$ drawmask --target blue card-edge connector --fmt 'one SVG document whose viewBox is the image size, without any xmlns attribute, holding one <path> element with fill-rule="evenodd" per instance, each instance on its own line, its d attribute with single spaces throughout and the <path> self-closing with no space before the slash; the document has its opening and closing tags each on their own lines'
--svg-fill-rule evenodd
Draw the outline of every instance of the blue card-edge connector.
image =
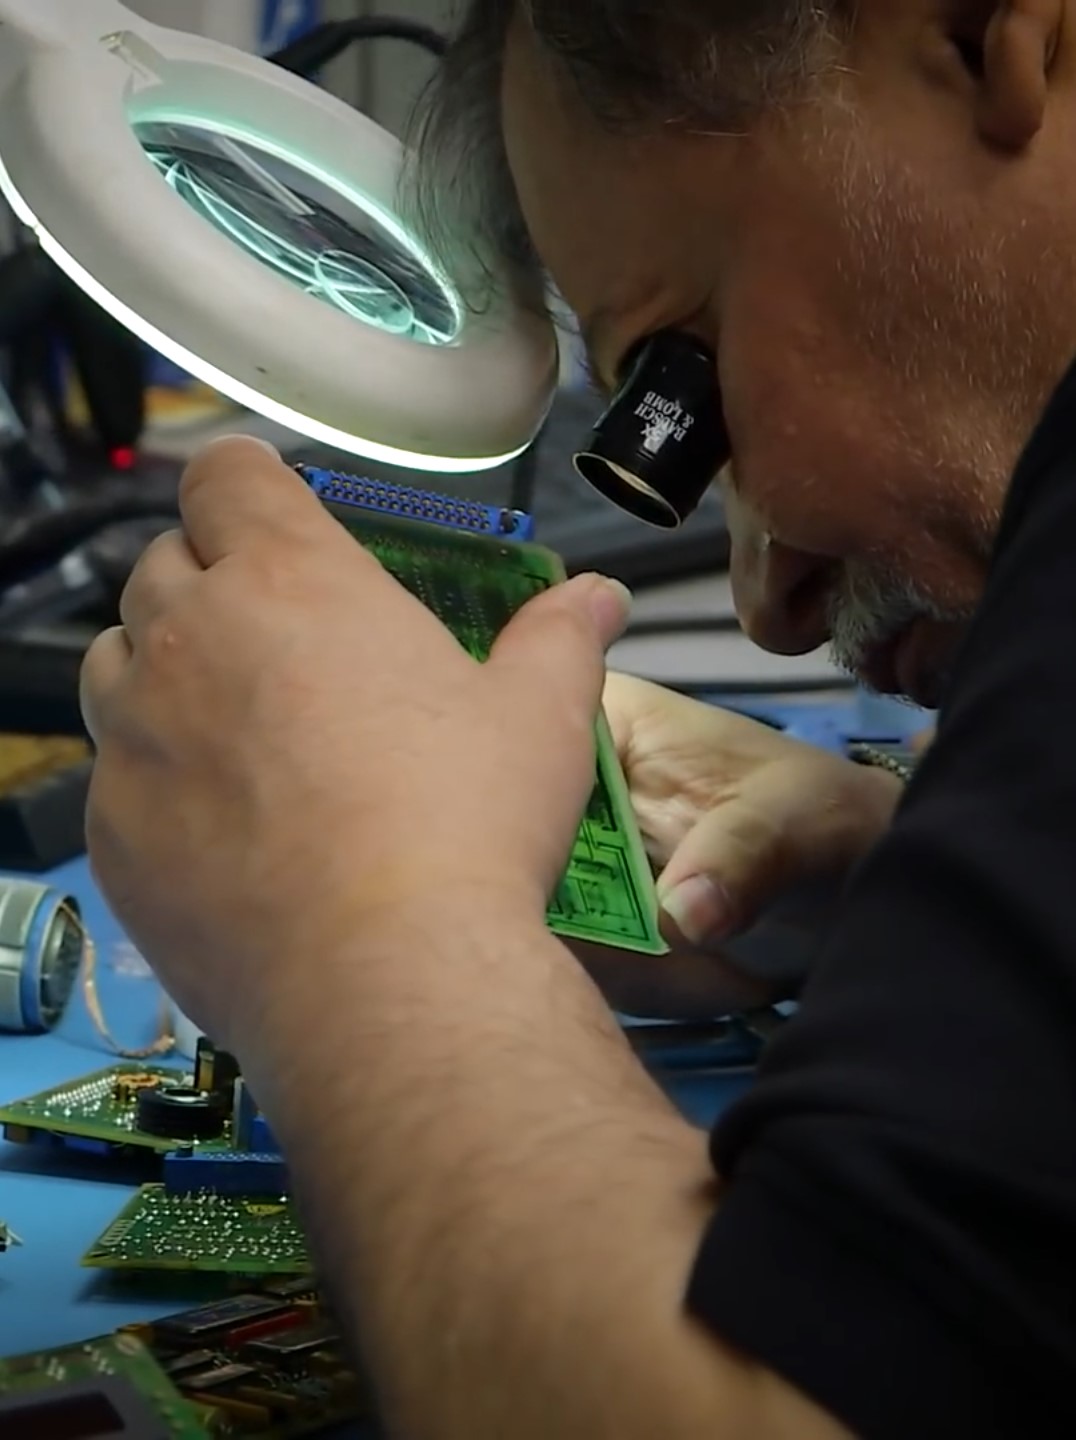
<svg viewBox="0 0 1076 1440">
<path fill-rule="evenodd" d="M 377 514 L 424 522 L 442 528 L 516 542 L 528 542 L 534 539 L 533 517 L 519 511 L 398 484 L 300 465 L 297 471 L 320 499 Z"/>
</svg>

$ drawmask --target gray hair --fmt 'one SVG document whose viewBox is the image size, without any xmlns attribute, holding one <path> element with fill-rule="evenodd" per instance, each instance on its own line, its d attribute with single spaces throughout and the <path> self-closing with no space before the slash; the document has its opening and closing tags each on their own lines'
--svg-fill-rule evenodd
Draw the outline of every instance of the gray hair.
<svg viewBox="0 0 1076 1440">
<path fill-rule="evenodd" d="M 468 0 L 447 54 L 414 113 L 407 138 L 409 157 L 403 188 L 404 205 L 431 252 L 447 270 L 476 267 L 483 281 L 467 299 L 473 304 L 496 273 L 507 273 L 526 298 L 541 298 L 542 274 L 517 198 L 502 139 L 500 97 L 503 54 L 509 27 L 518 9 L 601 124 L 611 128 L 657 124 L 729 129 L 745 125 L 762 111 L 804 88 L 818 72 L 836 23 L 850 15 L 855 0 Z"/>
</svg>

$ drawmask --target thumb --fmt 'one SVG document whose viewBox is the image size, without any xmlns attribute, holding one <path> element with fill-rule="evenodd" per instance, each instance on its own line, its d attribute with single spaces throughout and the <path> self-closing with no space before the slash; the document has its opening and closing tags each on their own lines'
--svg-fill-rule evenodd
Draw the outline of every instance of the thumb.
<svg viewBox="0 0 1076 1440">
<path fill-rule="evenodd" d="M 620 582 L 597 575 L 583 575 L 549 589 L 522 608 L 499 635 L 488 661 L 498 671 L 517 670 L 542 691 L 578 695 L 582 684 L 592 711 L 598 708 L 604 681 L 605 650 L 623 633 L 630 612 L 631 594 Z"/>
<path fill-rule="evenodd" d="M 762 910 L 813 866 L 787 832 L 778 803 L 764 804 L 756 794 L 749 801 L 735 796 L 704 815 L 680 843 L 658 881 L 658 891 L 662 910 L 686 941 L 703 949 L 731 936 L 752 924 Z"/>
</svg>

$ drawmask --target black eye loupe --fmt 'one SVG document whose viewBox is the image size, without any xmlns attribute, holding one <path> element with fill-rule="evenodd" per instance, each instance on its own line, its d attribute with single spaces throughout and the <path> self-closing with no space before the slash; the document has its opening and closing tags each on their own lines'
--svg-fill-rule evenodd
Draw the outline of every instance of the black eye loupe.
<svg viewBox="0 0 1076 1440">
<path fill-rule="evenodd" d="M 640 519 L 661 528 L 676 529 L 697 508 L 711 482 L 729 459 L 729 442 L 723 414 L 713 352 L 694 337 L 678 331 L 661 331 L 644 342 L 630 360 L 623 383 L 590 437 L 587 447 L 573 457 L 578 474 L 608 499 Z"/>
</svg>

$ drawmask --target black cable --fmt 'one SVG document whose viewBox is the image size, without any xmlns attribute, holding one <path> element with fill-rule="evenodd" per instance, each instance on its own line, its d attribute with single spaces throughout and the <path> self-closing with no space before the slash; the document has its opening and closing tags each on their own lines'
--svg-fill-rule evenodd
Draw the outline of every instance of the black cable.
<svg viewBox="0 0 1076 1440">
<path fill-rule="evenodd" d="M 146 419 L 147 357 L 142 343 L 129 330 L 63 276 L 54 321 L 76 368 L 95 436 L 107 455 L 118 449 L 136 447 L 142 436 Z"/>
<path fill-rule="evenodd" d="M 0 260 L 0 345 L 6 346 L 18 342 L 25 334 L 46 324 L 59 297 L 63 282 L 62 273 L 37 245 L 15 249 Z"/>
<path fill-rule="evenodd" d="M 741 633 L 741 624 L 735 615 L 696 615 L 643 617 L 631 623 L 624 634 L 623 639 L 675 636 L 683 634 L 712 633 Z"/>
<path fill-rule="evenodd" d="M 786 695 L 848 693 L 856 689 L 855 680 L 842 675 L 815 678 L 795 677 L 784 680 L 757 680 L 682 681 L 657 679 L 653 682 L 692 697 L 720 696 L 755 696 L 760 697 Z M 627 640 L 694 634 L 715 634 L 741 633 L 740 622 L 736 616 L 685 615 L 669 617 L 645 617 L 629 625 L 621 640 Z"/>
<path fill-rule="evenodd" d="M 433 27 L 401 18 L 373 16 L 344 21 L 326 22 L 268 57 L 276 66 L 305 77 L 313 75 L 354 43 L 386 39 L 403 41 L 418 46 L 437 58 L 444 57 L 448 44 L 447 38 Z"/>
<path fill-rule="evenodd" d="M 133 492 L 79 503 L 62 510 L 36 516 L 21 523 L 0 542 L 0 594 L 27 581 L 62 561 L 70 554 L 102 531 L 114 524 L 133 519 L 168 517 L 178 513 L 174 504 L 170 506 L 158 496 L 148 496 Z"/>
<path fill-rule="evenodd" d="M 666 679 L 659 677 L 644 677 L 665 688 L 693 698 L 727 697 L 773 697 L 812 694 L 847 694 L 856 692 L 857 686 L 853 679 L 841 676 L 828 676 L 811 679 L 800 677 L 771 681 L 723 679 L 716 681 Z"/>
</svg>

